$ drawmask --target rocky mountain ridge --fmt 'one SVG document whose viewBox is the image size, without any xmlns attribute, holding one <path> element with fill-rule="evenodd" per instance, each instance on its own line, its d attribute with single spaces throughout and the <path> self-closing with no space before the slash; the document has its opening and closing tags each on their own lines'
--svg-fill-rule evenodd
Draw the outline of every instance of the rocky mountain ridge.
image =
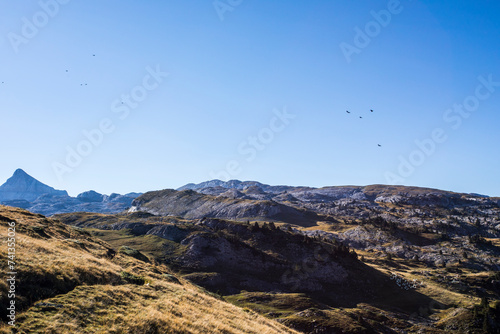
<svg viewBox="0 0 500 334">
<path fill-rule="evenodd" d="M 457 193 L 433 189 L 413 187 L 378 185 L 364 186 L 344 186 L 317 188 L 291 187 L 278 192 L 276 188 L 261 187 L 250 181 L 245 187 L 240 183 L 232 183 L 236 186 L 231 189 L 231 183 L 226 183 L 224 188 L 220 184 L 215 187 L 199 188 L 195 190 L 166 190 L 147 193 L 133 200 L 130 212 L 143 211 L 157 215 L 176 216 L 192 219 L 207 217 L 229 219 L 262 218 L 292 223 L 289 219 L 302 220 L 305 224 L 312 220 L 334 220 L 344 216 L 348 217 L 367 218 L 384 212 L 388 206 L 406 208 L 410 216 L 420 215 L 422 210 L 428 208 L 444 210 L 485 210 L 488 214 L 500 208 L 500 203 L 497 198 L 492 198 L 479 195 Z M 390 207 L 390 212 L 396 209 Z"/>
<path fill-rule="evenodd" d="M 199 190 L 203 189 L 210 188 L 231 189 L 242 190 L 246 189 L 250 187 L 258 187 L 262 189 L 267 192 L 282 192 L 288 189 L 295 188 L 290 186 L 273 186 L 265 184 L 255 181 L 248 181 L 232 180 L 228 181 L 214 180 L 203 182 L 198 184 L 190 183 L 179 188 L 177 190 L 181 191 L 184 190 Z"/>
<path fill-rule="evenodd" d="M 134 199 L 141 194 L 136 193 L 132 193 L 124 195 L 117 194 L 105 195 L 100 194 L 94 191 L 89 191 L 79 194 L 76 198 L 69 196 L 67 192 L 63 190 L 57 190 L 49 186 L 42 183 L 29 175 L 21 169 L 17 169 L 14 173 L 0 188 L 0 204 L 26 209 L 32 212 L 49 216 L 60 213 L 75 212 L 81 212 L 117 213 L 128 209 Z"/>
</svg>

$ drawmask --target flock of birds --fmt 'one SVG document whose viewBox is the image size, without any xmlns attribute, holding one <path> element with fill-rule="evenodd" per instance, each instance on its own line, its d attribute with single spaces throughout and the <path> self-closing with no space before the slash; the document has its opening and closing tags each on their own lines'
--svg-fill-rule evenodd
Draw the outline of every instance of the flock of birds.
<svg viewBox="0 0 500 334">
<path fill-rule="evenodd" d="M 349 115 L 351 112 L 347 110 L 346 111 Z M 371 110 L 369 111 L 373 113 L 373 109 L 369 109 Z M 362 118 L 362 116 L 359 116 L 359 118 Z"/>
<path fill-rule="evenodd" d="M 85 83 L 81 83 L 80 86 L 86 86 L 89 84 Z M 347 115 L 352 113 L 348 110 L 346 110 Z M 67 73 L 69 73 L 69 70 L 67 69 L 64 71 Z M 382 145 L 377 143 L 378 147 L 382 147 Z M 374 112 L 373 109 L 370 109 L 371 114 L 372 113 Z M 360 116 L 358 117 L 361 119 L 364 117 Z M 91 56 L 95 57 L 96 55 L 94 54 Z M 4 81 L 0 82 L 3 84 L 4 84 Z"/>
<path fill-rule="evenodd" d="M 352 113 L 348 110 L 346 110 L 346 113 L 350 114 Z M 370 109 L 370 112 L 373 113 L 374 112 L 373 109 Z M 377 147 L 382 147 L 382 145 L 380 144 L 376 144 L 379 146 Z M 358 117 L 361 119 L 364 117 L 360 116 Z"/>
<path fill-rule="evenodd" d="M 81 83 L 80 86 L 86 86 L 89 84 L 85 83 Z M 67 73 L 69 73 L 69 70 L 67 69 L 64 71 Z M 93 54 L 91 55 L 94 57 L 97 55 Z M 3 84 L 6 82 L 2 81 L 1 84 Z"/>
<path fill-rule="evenodd" d="M 81 83 L 80 86 L 86 86 L 89 84 L 85 83 Z M 65 72 L 68 73 L 69 71 L 67 68 Z M 94 54 L 91 56 L 95 57 L 97 55 Z"/>
</svg>

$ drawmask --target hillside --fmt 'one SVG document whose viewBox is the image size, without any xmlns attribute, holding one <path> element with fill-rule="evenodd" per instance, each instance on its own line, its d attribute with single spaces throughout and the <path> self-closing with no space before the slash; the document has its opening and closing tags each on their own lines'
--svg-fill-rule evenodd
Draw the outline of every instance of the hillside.
<svg viewBox="0 0 500 334">
<path fill-rule="evenodd" d="M 472 194 L 461 194 L 433 189 L 396 186 L 297 188 L 275 193 L 268 192 L 254 184 L 242 189 L 214 187 L 180 191 L 170 190 L 147 193 L 137 198 L 129 214 L 101 215 L 87 213 L 58 215 L 58 219 L 68 224 L 81 227 L 115 246 L 129 245 L 170 266 L 184 278 L 219 294 L 236 305 L 248 308 L 306 333 L 343 331 L 349 333 L 395 333 L 399 332 L 468 333 L 498 332 L 500 288 L 500 208 L 496 199 Z M 269 209 L 275 205 L 300 213 L 278 216 Z"/>
<path fill-rule="evenodd" d="M 499 279 L 491 269 L 482 269 L 478 264 L 489 265 L 489 260 L 480 260 L 481 246 L 472 246 L 468 260 L 453 264 L 428 264 L 423 260 L 408 259 L 385 251 L 356 249 L 356 255 L 352 250 L 330 238 L 334 233 L 325 235 L 317 230 L 300 230 L 287 225 L 274 226 L 270 223 L 250 224 L 213 219 L 189 220 L 137 212 L 127 215 L 68 214 L 56 216 L 67 224 L 81 227 L 117 247 L 128 245 L 170 266 L 184 278 L 217 293 L 237 305 L 249 308 L 306 333 L 341 331 L 352 333 L 361 333 L 403 331 L 410 333 L 432 328 L 435 333 L 449 333 L 452 328 L 458 334 L 468 326 L 474 329 L 474 307 L 484 299 L 495 300 L 499 298 L 498 287 L 490 281 Z M 449 246 L 440 239 L 438 234 L 429 233 L 426 237 L 435 250 L 426 250 L 428 246 L 413 244 L 411 248 L 422 252 L 451 253 Z M 364 223 L 368 231 L 386 230 L 387 234 L 397 236 L 398 231 L 387 229 L 378 221 Z M 491 304 L 490 322 L 500 309 L 497 304 Z M 498 253 L 493 253 L 493 259 L 498 259 Z"/>
<path fill-rule="evenodd" d="M 83 215 L 60 215 L 56 217 L 68 224 L 80 227 L 100 228 L 100 232 L 92 229 L 92 233 L 105 239 L 118 235 L 112 231 L 121 231 L 135 237 L 158 237 L 165 240 L 156 246 L 163 249 L 163 254 L 151 252 L 150 255 L 189 275 L 190 279 L 200 285 L 225 294 L 231 294 L 242 290 L 257 291 L 291 291 L 300 286 L 301 291 L 314 293 L 325 291 L 341 304 L 351 300 L 354 291 L 349 291 L 348 286 L 364 285 L 368 282 L 364 278 L 370 276 L 373 280 L 377 275 L 357 260 L 357 255 L 347 247 L 335 241 L 316 240 L 290 230 L 278 228 L 273 224 L 259 224 L 239 223 L 216 219 L 205 219 L 193 221 L 170 220 L 166 221 L 154 217 L 139 218 L 134 215 L 129 216 Z M 309 273 L 308 277 L 295 277 L 286 273 L 292 273 L 296 265 L 321 257 L 322 265 Z M 344 297 L 340 298 L 337 289 L 341 284 Z"/>
<path fill-rule="evenodd" d="M 19 209 L 0 206 L 0 234 L 8 235 L 8 228 L 15 222 L 17 287 L 16 292 L 16 333 L 213 333 L 217 332 L 232 333 L 295 333 L 277 322 L 257 315 L 253 312 L 236 307 L 212 296 L 185 280 L 178 280 L 167 266 L 155 263 L 139 252 L 126 247 L 115 249 L 105 242 L 92 236 L 82 229 L 65 225 L 57 221 Z M 7 296 L 8 286 L 3 279 L 0 285 L 1 321 L 0 332 L 11 333 L 10 327 L 6 323 L 6 307 L 9 303 Z M 3 238 L 0 253 L 2 263 L 7 263 L 7 242 Z"/>
</svg>

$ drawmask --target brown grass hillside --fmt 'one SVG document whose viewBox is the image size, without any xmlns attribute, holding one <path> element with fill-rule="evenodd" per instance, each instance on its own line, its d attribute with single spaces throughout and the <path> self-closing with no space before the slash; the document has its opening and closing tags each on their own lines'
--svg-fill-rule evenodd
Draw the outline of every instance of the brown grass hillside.
<svg viewBox="0 0 500 334">
<path fill-rule="evenodd" d="M 170 272 L 168 267 L 156 264 L 152 261 L 143 261 L 136 259 L 138 253 L 114 250 L 106 243 L 93 237 L 81 229 L 67 226 L 57 221 L 19 209 L 0 206 L 0 233 L 2 242 L 0 248 L 0 264 L 7 266 L 7 244 L 8 222 L 16 221 L 16 260 L 17 280 L 16 297 L 17 315 L 15 332 L 20 333 L 253 333 L 297 333 L 277 322 L 227 303 L 205 292 L 198 287 L 183 280 L 179 281 Z M 12 328 L 6 324 L 7 285 L 3 278 L 0 282 L 0 302 L 1 312 L 0 333 L 12 333 Z"/>
</svg>

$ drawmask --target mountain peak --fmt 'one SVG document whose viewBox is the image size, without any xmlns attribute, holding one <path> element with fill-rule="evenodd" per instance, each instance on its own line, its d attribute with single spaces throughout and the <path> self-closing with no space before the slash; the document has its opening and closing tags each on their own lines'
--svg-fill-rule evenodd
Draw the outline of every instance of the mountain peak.
<svg viewBox="0 0 500 334">
<path fill-rule="evenodd" d="M 17 168 L 13 175 L 13 177 L 26 177 L 33 178 L 28 174 L 24 171 L 25 170 L 19 168 L 18 170 Z"/>
<path fill-rule="evenodd" d="M 37 180 L 21 169 L 17 169 L 14 173 L 12 177 L 7 180 L 4 184 L 0 186 L 0 201 L 24 200 L 29 201 L 33 201 L 43 195 L 64 196 L 68 196 L 67 191 L 57 190 Z"/>
</svg>

